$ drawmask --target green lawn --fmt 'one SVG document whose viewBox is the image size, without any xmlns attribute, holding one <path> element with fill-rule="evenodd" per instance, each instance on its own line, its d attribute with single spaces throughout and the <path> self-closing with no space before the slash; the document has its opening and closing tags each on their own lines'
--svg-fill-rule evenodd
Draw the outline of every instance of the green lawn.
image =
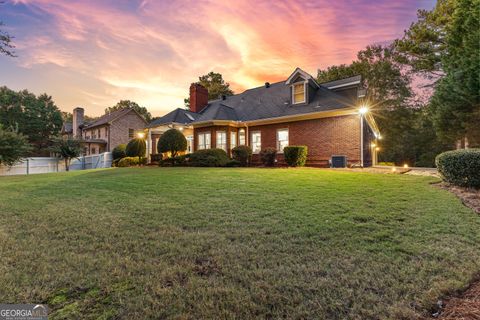
<svg viewBox="0 0 480 320">
<path fill-rule="evenodd" d="M 480 271 L 480 216 L 463 206 L 455 196 L 431 185 L 435 178 L 400 175 L 387 175 L 308 169 L 117 168 L 113 169 L 26 176 L 0 177 L 0 303 L 49 303 L 52 319 L 133 319 L 156 318 L 195 319 L 229 318 L 306 319 L 410 319 L 428 312 L 439 296 L 464 286 Z"/>
</svg>

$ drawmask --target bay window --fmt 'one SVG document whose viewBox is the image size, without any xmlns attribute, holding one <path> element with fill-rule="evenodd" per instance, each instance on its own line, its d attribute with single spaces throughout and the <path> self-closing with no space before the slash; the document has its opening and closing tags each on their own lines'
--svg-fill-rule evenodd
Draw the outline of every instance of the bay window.
<svg viewBox="0 0 480 320">
<path fill-rule="evenodd" d="M 239 132 L 239 145 L 246 145 L 245 132 L 245 130 L 244 129 L 240 129 Z"/>
<path fill-rule="evenodd" d="M 231 132 L 230 143 L 230 149 L 232 149 L 236 147 L 237 143 L 237 132 Z"/>
<path fill-rule="evenodd" d="M 206 149 L 210 149 L 211 147 L 211 133 L 209 132 L 198 133 L 198 150 Z"/>
<path fill-rule="evenodd" d="M 225 151 L 227 151 L 227 135 L 225 131 L 217 131 L 216 134 L 216 148 L 222 149 Z"/>
</svg>

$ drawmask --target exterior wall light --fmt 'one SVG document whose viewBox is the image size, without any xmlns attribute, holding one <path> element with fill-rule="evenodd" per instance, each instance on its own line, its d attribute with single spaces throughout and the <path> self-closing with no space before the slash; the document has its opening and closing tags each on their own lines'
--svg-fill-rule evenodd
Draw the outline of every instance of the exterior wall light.
<svg viewBox="0 0 480 320">
<path fill-rule="evenodd" d="M 408 168 L 409 167 L 408 164 L 404 164 L 403 166 L 404 168 Z"/>
<path fill-rule="evenodd" d="M 359 108 L 359 113 L 362 115 L 366 114 L 368 112 L 368 108 L 367 106 L 363 106 Z"/>
<path fill-rule="evenodd" d="M 145 136 L 146 135 L 142 132 L 138 132 L 137 135 L 138 138 L 143 139 Z"/>
</svg>

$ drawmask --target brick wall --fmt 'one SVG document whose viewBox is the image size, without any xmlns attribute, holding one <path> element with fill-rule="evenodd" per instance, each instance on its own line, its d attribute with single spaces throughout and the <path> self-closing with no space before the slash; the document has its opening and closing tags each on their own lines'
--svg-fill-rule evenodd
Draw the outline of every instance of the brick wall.
<svg viewBox="0 0 480 320">
<path fill-rule="evenodd" d="M 146 125 L 146 123 L 137 113 L 132 110 L 127 114 L 116 120 L 111 123 L 110 128 L 110 134 L 108 148 L 107 152 L 112 150 L 120 144 L 126 144 L 130 141 L 129 134 L 129 129 L 134 129 L 135 132 L 142 131 Z"/>
<path fill-rule="evenodd" d="M 248 129 L 249 134 L 253 131 L 261 131 L 261 148 L 272 147 L 276 148 L 277 138 L 277 130 L 288 128 L 289 132 L 289 145 L 306 145 L 308 148 L 308 156 L 307 165 L 312 166 L 328 166 L 328 162 L 332 155 L 347 155 L 348 163 L 352 164 L 356 164 L 360 162 L 360 120 L 358 115 L 343 116 L 317 119 L 258 126 L 250 126 Z M 197 148 L 198 140 L 197 134 L 206 131 L 210 132 L 212 136 L 212 148 L 216 147 L 216 131 L 220 130 L 227 131 L 227 139 L 228 147 L 230 144 L 230 136 L 229 132 L 233 130 L 237 132 L 238 128 L 220 126 L 216 127 L 195 128 L 195 148 Z M 283 159 L 283 155 L 278 154 L 279 165 L 284 165 Z M 259 159 L 258 155 L 254 155 L 253 158 L 254 163 L 258 163 Z M 365 145 L 369 145 L 369 141 L 365 141 Z"/>
</svg>

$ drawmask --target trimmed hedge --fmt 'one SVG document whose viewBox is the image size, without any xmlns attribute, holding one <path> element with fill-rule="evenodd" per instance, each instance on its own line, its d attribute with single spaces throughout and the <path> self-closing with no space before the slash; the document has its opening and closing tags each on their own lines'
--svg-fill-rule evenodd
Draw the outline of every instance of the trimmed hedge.
<svg viewBox="0 0 480 320">
<path fill-rule="evenodd" d="M 126 150 L 125 149 L 126 156 L 131 157 L 143 157 L 145 156 L 146 148 L 146 143 L 144 139 L 136 138 L 131 140 L 127 143 Z"/>
<path fill-rule="evenodd" d="M 269 147 L 270 148 L 266 148 L 260 151 L 260 158 L 264 166 L 268 166 L 271 167 L 275 165 L 275 163 L 277 151 L 275 148 Z"/>
<path fill-rule="evenodd" d="M 163 133 L 160 137 L 157 144 L 157 150 L 162 153 L 170 152 L 170 157 L 175 158 L 179 152 L 184 152 L 187 148 L 187 141 L 185 137 L 182 132 L 176 129 L 170 129 Z"/>
<path fill-rule="evenodd" d="M 233 159 L 238 161 L 239 163 L 240 161 L 240 166 L 248 166 L 252 152 L 251 148 L 247 146 L 243 145 L 236 147 L 232 149 L 232 155 Z"/>
<path fill-rule="evenodd" d="M 171 158 L 167 158 L 162 160 L 159 162 L 159 166 L 187 166 L 190 156 L 190 154 L 185 154 L 187 155 L 182 155 Z"/>
<path fill-rule="evenodd" d="M 199 150 L 189 155 L 189 163 L 191 166 L 204 167 L 221 167 L 225 166 L 230 160 L 227 155 L 225 151 L 221 149 L 207 149 L 203 150 Z"/>
<path fill-rule="evenodd" d="M 444 179 L 445 181 L 459 186 L 468 187 L 480 188 L 480 149 L 467 149 L 463 150 L 457 150 L 444 152 L 438 155 L 435 162 L 438 170 Z"/>
<path fill-rule="evenodd" d="M 112 151 L 112 156 L 114 160 L 117 160 L 125 157 L 126 155 L 125 151 L 126 149 L 126 144 L 119 144 L 119 145 L 115 147 Z"/>
<path fill-rule="evenodd" d="M 145 157 L 125 157 L 123 158 L 118 160 L 118 161 L 116 164 L 117 167 L 127 167 L 141 165 L 145 165 L 147 162 L 147 158 Z"/>
<path fill-rule="evenodd" d="M 308 150 L 307 146 L 288 146 L 284 148 L 284 155 L 285 161 L 288 165 L 289 166 L 295 167 L 300 166 L 304 166 L 306 162 L 307 158 L 307 154 Z"/>
</svg>

